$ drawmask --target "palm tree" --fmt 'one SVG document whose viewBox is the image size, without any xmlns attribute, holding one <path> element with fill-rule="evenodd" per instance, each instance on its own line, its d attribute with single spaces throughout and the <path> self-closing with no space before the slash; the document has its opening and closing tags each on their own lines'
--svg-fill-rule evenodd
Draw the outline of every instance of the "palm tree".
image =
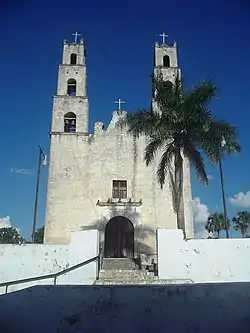
<svg viewBox="0 0 250 333">
<path fill-rule="evenodd" d="M 241 231 L 240 232 L 243 238 L 247 236 L 247 232 L 250 225 L 250 213 L 246 211 L 239 211 L 235 217 L 233 217 L 232 221 L 234 225 L 234 229 L 237 231 Z"/>
<path fill-rule="evenodd" d="M 208 232 L 213 234 L 216 233 L 217 233 L 217 237 L 220 238 L 220 231 L 225 230 L 227 226 L 228 227 L 230 226 L 230 222 L 228 219 L 226 225 L 224 215 L 223 213 L 217 213 L 217 212 L 212 214 L 208 217 L 207 222 L 205 228 Z"/>
<path fill-rule="evenodd" d="M 137 137 L 141 135 L 145 136 L 148 140 L 145 151 L 144 158 L 147 166 L 152 163 L 158 153 L 162 154 L 157 171 L 157 179 L 162 189 L 166 181 L 167 175 L 169 178 L 172 192 L 173 202 L 173 208 L 177 215 L 177 227 L 183 229 L 185 235 L 184 207 L 183 200 L 183 163 L 185 157 L 191 164 L 196 170 L 198 179 L 204 184 L 208 184 L 208 179 L 203 157 L 202 152 L 207 157 L 209 162 L 214 165 L 217 164 L 220 157 L 220 150 L 221 138 L 224 137 L 227 143 L 223 150 L 229 154 L 240 152 L 240 147 L 237 141 L 236 129 L 225 121 L 219 121 L 213 116 L 208 107 L 209 104 L 217 94 L 217 90 L 214 84 L 209 81 L 204 81 L 193 87 L 190 91 L 184 92 L 183 87 L 183 81 L 177 76 L 173 85 L 168 81 L 164 81 L 161 74 L 152 75 L 152 87 L 155 94 L 154 102 L 157 104 L 157 110 L 142 110 L 135 113 L 128 114 L 125 122 L 128 127 L 128 132 Z"/>
</svg>

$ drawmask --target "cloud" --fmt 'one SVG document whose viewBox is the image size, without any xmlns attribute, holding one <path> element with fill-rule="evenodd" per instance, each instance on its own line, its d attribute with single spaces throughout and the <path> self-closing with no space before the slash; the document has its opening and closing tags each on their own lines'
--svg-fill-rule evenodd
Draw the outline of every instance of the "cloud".
<svg viewBox="0 0 250 333">
<path fill-rule="evenodd" d="M 249 191 L 244 194 L 243 192 L 240 192 L 234 195 L 228 199 L 229 203 L 234 206 L 238 208 L 249 208 L 250 206 L 250 191 Z"/>
<path fill-rule="evenodd" d="M 210 215 L 208 207 L 204 204 L 201 203 L 200 198 L 197 197 L 193 199 L 193 208 L 194 224 L 195 234 L 195 238 L 206 238 L 210 235 L 209 234 L 205 229 L 205 225 L 207 221 L 208 216 Z"/>
<path fill-rule="evenodd" d="M 32 171 L 28 169 L 22 168 L 10 168 L 10 172 L 13 173 L 27 175 L 31 175 L 32 173 Z"/>
<path fill-rule="evenodd" d="M 10 216 L 5 216 L 7 217 L 3 217 L 1 218 L 0 216 L 0 229 L 3 228 L 13 227 L 14 226 L 11 224 L 11 220 Z M 20 232 L 20 228 L 18 228 L 14 227 L 18 232 L 19 234 Z"/>
<path fill-rule="evenodd" d="M 10 216 L 8 216 L 0 218 L 0 228 L 11 227 L 11 223 Z"/>
</svg>

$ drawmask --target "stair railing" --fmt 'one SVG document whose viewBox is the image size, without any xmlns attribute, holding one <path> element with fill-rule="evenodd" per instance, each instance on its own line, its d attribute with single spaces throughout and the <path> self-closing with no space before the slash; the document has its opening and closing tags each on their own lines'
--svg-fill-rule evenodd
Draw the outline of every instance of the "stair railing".
<svg viewBox="0 0 250 333">
<path fill-rule="evenodd" d="M 53 278 L 53 285 L 56 285 L 57 278 L 60 276 L 77 269 L 87 265 L 93 262 L 96 262 L 98 266 L 98 262 L 100 261 L 100 254 L 90 259 L 84 261 L 80 263 L 65 269 L 56 273 L 48 274 L 46 275 L 33 277 L 10 281 L 8 282 L 0 283 L 0 288 L 3 287 L 5 287 L 5 294 L 9 293 L 8 292 L 8 287 L 13 285 L 26 283 L 30 282 L 43 280 Z"/>
</svg>

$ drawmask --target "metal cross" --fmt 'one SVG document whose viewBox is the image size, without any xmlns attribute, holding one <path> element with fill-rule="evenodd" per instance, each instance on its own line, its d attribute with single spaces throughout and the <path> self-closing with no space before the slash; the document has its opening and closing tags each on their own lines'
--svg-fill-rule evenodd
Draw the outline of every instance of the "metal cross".
<svg viewBox="0 0 250 333">
<path fill-rule="evenodd" d="M 121 111 L 121 105 L 126 102 L 122 101 L 120 98 L 116 101 L 115 102 L 117 105 L 118 103 L 118 110 Z"/>
<path fill-rule="evenodd" d="M 163 33 L 158 36 L 162 37 L 162 44 L 165 44 L 165 39 L 169 36 L 167 34 Z"/>
<path fill-rule="evenodd" d="M 77 43 L 77 40 L 78 36 L 81 36 L 81 34 L 77 32 L 71 35 L 75 37 L 75 38 L 74 42 Z"/>
</svg>

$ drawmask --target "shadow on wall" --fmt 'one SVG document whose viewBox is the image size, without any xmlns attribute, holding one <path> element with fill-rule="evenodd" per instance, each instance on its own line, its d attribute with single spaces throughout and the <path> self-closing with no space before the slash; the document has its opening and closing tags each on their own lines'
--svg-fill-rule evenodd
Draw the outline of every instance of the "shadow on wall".
<svg viewBox="0 0 250 333">
<path fill-rule="evenodd" d="M 82 226 L 80 230 L 90 230 L 95 229 L 99 230 L 100 234 L 100 248 L 102 249 L 104 248 L 105 234 L 105 229 L 106 225 L 110 220 L 112 218 L 118 216 L 123 216 L 129 219 L 133 223 L 134 229 L 134 234 L 135 240 L 134 238 L 135 253 L 139 253 L 149 256 L 156 253 L 152 253 L 152 249 L 145 243 L 145 239 L 150 236 L 156 236 L 156 231 L 152 228 L 146 227 L 139 223 L 140 219 L 139 213 L 132 207 L 127 206 L 120 208 L 114 207 L 109 208 L 109 212 L 108 217 L 104 216 L 100 219 L 95 221 L 91 224 L 87 226 Z"/>
<path fill-rule="evenodd" d="M 228 333 L 239 333 L 250 332 L 250 292 L 249 283 L 232 283 L 228 284 L 206 284 L 151 286 L 108 286 L 104 287 L 94 286 L 53 286 L 49 287 L 39 286 L 6 295 L 0 297 L 0 333 L 17 333 L 21 332 L 30 333 L 42 333 L 105 332 L 133 333 L 144 332 L 173 333 L 196 332 L 209 333 L 213 332 Z"/>
</svg>

